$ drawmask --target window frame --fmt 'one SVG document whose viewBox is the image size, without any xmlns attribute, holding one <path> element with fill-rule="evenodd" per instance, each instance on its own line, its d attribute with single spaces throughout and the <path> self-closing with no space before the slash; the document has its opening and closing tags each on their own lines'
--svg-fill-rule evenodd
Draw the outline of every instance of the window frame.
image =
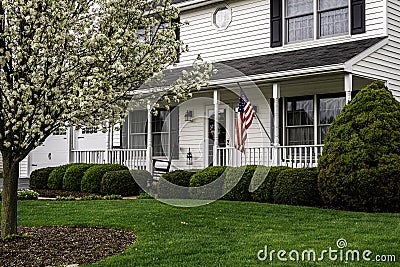
<svg viewBox="0 0 400 267">
<path fill-rule="evenodd" d="M 313 12 L 306 13 L 299 15 L 288 16 L 288 0 L 283 0 L 283 21 L 284 25 L 282 29 L 284 36 L 285 44 L 292 44 L 310 41 L 320 39 L 328 38 L 338 36 L 351 36 L 351 26 L 352 22 L 351 13 L 351 0 L 348 0 L 346 6 L 343 6 L 321 10 L 320 7 L 319 0 L 313 0 Z M 321 14 L 337 10 L 344 9 L 347 7 L 348 14 L 348 30 L 344 33 L 340 33 L 331 35 L 327 35 L 321 36 Z M 312 15 L 313 19 L 313 37 L 299 40 L 289 41 L 289 20 L 304 17 Z"/>
</svg>

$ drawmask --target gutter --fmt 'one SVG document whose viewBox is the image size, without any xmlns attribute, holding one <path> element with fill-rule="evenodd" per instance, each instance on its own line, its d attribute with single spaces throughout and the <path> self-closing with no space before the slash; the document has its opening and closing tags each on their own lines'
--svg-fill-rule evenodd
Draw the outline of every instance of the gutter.
<svg viewBox="0 0 400 267">
<path fill-rule="evenodd" d="M 181 3 L 176 4 L 174 5 L 180 9 L 180 11 L 184 11 L 197 8 L 200 7 L 210 5 L 212 4 L 226 2 L 222 0 L 188 0 L 190 1 L 185 1 Z"/>
<path fill-rule="evenodd" d="M 343 64 L 335 64 L 333 65 L 321 66 L 302 69 L 290 70 L 278 72 L 269 73 L 236 77 L 223 79 L 213 80 L 209 80 L 209 86 L 216 86 L 221 85 L 234 84 L 242 82 L 247 82 L 268 81 L 272 82 L 278 80 L 285 80 L 295 78 L 315 75 L 338 73 L 346 71 Z"/>
</svg>

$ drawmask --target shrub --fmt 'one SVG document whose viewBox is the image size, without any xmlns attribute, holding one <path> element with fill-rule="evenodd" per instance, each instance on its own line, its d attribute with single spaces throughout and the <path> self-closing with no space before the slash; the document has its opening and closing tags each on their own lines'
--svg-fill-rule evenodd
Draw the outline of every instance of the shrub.
<svg viewBox="0 0 400 267">
<path fill-rule="evenodd" d="M 111 194 L 113 195 L 106 195 L 102 198 L 105 200 L 121 200 L 124 198 L 120 195 L 116 194 Z"/>
<path fill-rule="evenodd" d="M 131 170 L 133 171 L 125 170 L 121 170 L 117 171 L 113 171 L 105 173 L 102 179 L 101 184 L 101 193 L 107 195 L 114 194 L 118 194 L 124 196 L 134 196 L 138 195 L 140 191 L 140 187 L 135 181 L 133 177 L 134 175 L 139 176 L 148 176 L 151 180 L 151 175 L 147 171 L 141 170 Z"/>
<path fill-rule="evenodd" d="M 190 187 L 199 187 L 201 188 L 191 188 L 189 189 L 191 197 L 195 199 L 216 199 L 222 195 L 222 189 L 224 181 L 226 166 L 211 166 L 199 171 L 192 176 L 190 180 Z M 220 177 L 222 178 L 218 182 L 212 183 Z M 210 186 L 204 187 L 200 187 L 205 185 L 209 185 Z"/>
<path fill-rule="evenodd" d="M 294 168 L 281 171 L 276 180 L 273 192 L 274 203 L 293 205 L 304 205 L 313 206 L 321 204 L 322 201 L 318 189 L 318 172 L 317 168 L 310 168 L 298 169 Z"/>
<path fill-rule="evenodd" d="M 43 168 L 35 170 L 31 173 L 29 181 L 29 187 L 33 189 L 46 189 L 48 188 L 47 185 L 50 173 L 56 168 L 54 167 L 46 167 L 48 168 Z"/>
<path fill-rule="evenodd" d="M 49 189 L 56 190 L 61 190 L 63 185 L 63 178 L 65 173 L 68 168 L 69 167 L 76 164 L 80 164 L 78 163 L 73 163 L 69 164 L 63 165 L 57 167 L 50 173 L 47 184 Z"/>
<path fill-rule="evenodd" d="M 137 199 L 153 199 L 153 197 L 144 191 L 140 191 L 139 196 L 138 194 Z"/>
<path fill-rule="evenodd" d="M 99 193 L 101 190 L 101 182 L 104 175 L 107 172 L 122 170 L 127 170 L 129 169 L 125 166 L 117 164 L 100 164 L 102 165 L 97 165 L 93 166 L 86 170 L 82 179 L 81 184 L 81 190 L 84 192 L 95 193 Z"/>
<path fill-rule="evenodd" d="M 39 195 L 38 193 L 32 190 L 28 189 L 17 190 L 17 199 L 20 200 L 37 200 Z M 2 190 L 0 190 L 0 201 L 2 198 Z"/>
<path fill-rule="evenodd" d="M 252 199 L 251 192 L 249 192 L 249 188 L 255 171 L 256 171 L 257 166 L 251 165 L 239 167 L 231 168 L 227 168 L 226 176 L 223 187 L 224 191 L 230 191 L 223 198 L 227 200 L 244 201 L 249 201 Z"/>
<path fill-rule="evenodd" d="M 268 202 L 272 203 L 273 201 L 273 191 L 277 177 L 284 170 L 290 169 L 288 167 L 280 166 L 274 167 L 270 167 L 268 172 L 268 167 L 263 166 L 258 168 L 257 170 L 254 174 L 253 180 L 257 183 L 259 180 L 261 184 L 256 190 L 252 193 L 252 198 L 254 201 L 261 202 Z M 264 180 L 262 183 L 261 182 L 264 178 Z"/>
<path fill-rule="evenodd" d="M 82 195 L 81 200 L 102 200 L 103 198 L 103 197 L 99 195 L 92 194 L 87 196 L 83 196 Z"/>
<path fill-rule="evenodd" d="M 76 164 L 68 167 L 65 172 L 63 179 L 63 183 L 62 187 L 64 190 L 73 191 L 80 191 L 81 187 L 81 181 L 84 174 L 86 170 L 93 166 L 93 164 L 88 164 L 82 163 L 80 164 Z"/>
<path fill-rule="evenodd" d="M 163 174 L 157 184 L 157 190 L 159 198 L 189 198 L 189 193 L 188 188 L 190 185 L 190 181 L 191 177 L 196 173 L 194 172 L 182 170 L 178 170 Z M 180 187 L 175 187 L 174 185 L 182 186 Z"/>
<path fill-rule="evenodd" d="M 400 211 L 400 153 L 400 103 L 394 99 L 390 92 L 380 80 L 361 90 L 349 104 L 345 106 L 341 113 L 331 125 L 326 138 L 323 153 L 319 160 L 319 189 L 324 200 L 328 205 L 349 209 L 367 211 L 384 211 L 393 212 Z"/>
</svg>

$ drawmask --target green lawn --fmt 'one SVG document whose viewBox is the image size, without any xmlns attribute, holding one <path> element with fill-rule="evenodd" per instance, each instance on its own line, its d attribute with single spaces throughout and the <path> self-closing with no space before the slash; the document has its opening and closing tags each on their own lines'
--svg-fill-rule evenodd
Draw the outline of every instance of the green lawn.
<svg viewBox="0 0 400 267">
<path fill-rule="evenodd" d="M 399 246 L 400 242 L 400 214 L 372 214 L 336 211 L 313 208 L 238 202 L 218 201 L 210 205 L 194 208 L 179 208 L 166 205 L 154 200 L 135 200 L 131 201 L 81 201 L 73 202 L 39 201 L 19 201 L 19 225 L 26 226 L 55 225 L 104 226 L 134 230 L 138 237 L 137 242 L 124 253 L 100 262 L 93 266 L 266 266 L 377 266 L 400 266 Z M 370 250 L 375 254 L 383 255 L 396 254 L 397 263 L 356 262 L 346 263 L 337 261 L 282 263 L 274 253 L 274 261 L 259 261 L 256 254 L 267 245 L 270 250 L 302 251 L 308 249 L 313 249 L 319 254 L 330 247 L 337 250 L 336 241 L 342 237 L 348 241 L 347 249 Z"/>
</svg>

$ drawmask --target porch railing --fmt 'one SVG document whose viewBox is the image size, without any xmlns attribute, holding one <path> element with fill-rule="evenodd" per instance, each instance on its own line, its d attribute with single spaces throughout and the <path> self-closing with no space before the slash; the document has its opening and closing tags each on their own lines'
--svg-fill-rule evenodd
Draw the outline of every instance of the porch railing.
<svg viewBox="0 0 400 267">
<path fill-rule="evenodd" d="M 130 169 L 137 169 L 146 170 L 146 149 L 112 149 L 107 151 L 105 150 L 72 150 L 72 159 L 74 163 L 89 163 L 100 164 L 104 163 L 121 164 L 126 166 Z"/>
<path fill-rule="evenodd" d="M 217 165 L 222 166 L 222 165 L 231 166 L 257 165 L 274 166 L 285 166 L 297 168 L 304 167 L 316 167 L 318 163 L 318 158 L 322 153 L 323 145 L 305 145 L 301 146 L 280 146 L 276 147 L 272 146 L 249 148 L 245 148 L 245 153 L 241 153 L 233 147 L 217 148 Z"/>
</svg>

